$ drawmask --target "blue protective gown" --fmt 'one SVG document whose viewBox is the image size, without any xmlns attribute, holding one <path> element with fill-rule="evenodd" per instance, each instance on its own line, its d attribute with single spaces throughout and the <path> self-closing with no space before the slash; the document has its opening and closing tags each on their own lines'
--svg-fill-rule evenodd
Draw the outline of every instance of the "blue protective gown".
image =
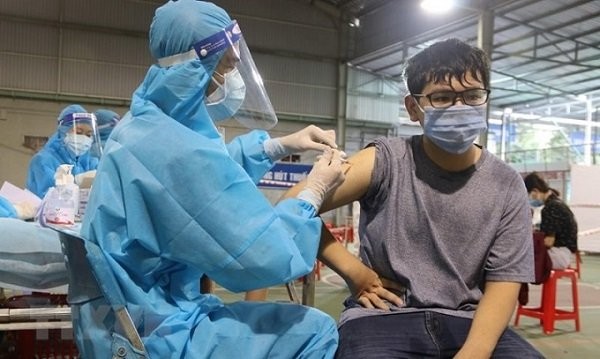
<svg viewBox="0 0 600 359">
<path fill-rule="evenodd" d="M 291 281 L 309 272 L 315 262 L 322 223 L 311 204 L 297 199 L 288 199 L 273 207 L 255 185 L 273 163 L 263 150 L 263 142 L 269 137 L 265 131 L 255 131 L 224 144 L 204 105 L 204 94 L 215 65 L 195 60 L 167 68 L 152 66 L 133 97 L 130 112 L 113 131 L 107 142 L 91 193 L 82 228 L 82 236 L 100 246 L 117 278 L 133 319 L 152 358 L 328 358 L 333 356 L 337 345 L 337 331 L 334 319 L 313 308 L 293 304 L 242 302 L 225 305 L 217 296 L 200 293 L 199 281 L 203 273 L 229 290 L 236 292 L 266 287 Z M 84 357 L 106 357 L 111 342 L 108 332 L 114 323 L 114 316 L 106 310 L 104 298 L 72 304 L 75 334 Z M 187 0 L 191 6 L 204 6 L 208 3 Z"/>
<path fill-rule="evenodd" d="M 56 170 L 60 165 L 65 164 L 73 165 L 72 172 L 74 175 L 96 169 L 98 164 L 98 159 L 90 156 L 89 152 L 81 156 L 77 157 L 68 150 L 63 142 L 64 135 L 58 130 L 48 141 L 42 149 L 32 157 L 29 165 L 28 176 L 26 182 L 26 188 L 42 199 L 50 187 L 54 186 L 55 182 L 54 177 Z"/>
</svg>

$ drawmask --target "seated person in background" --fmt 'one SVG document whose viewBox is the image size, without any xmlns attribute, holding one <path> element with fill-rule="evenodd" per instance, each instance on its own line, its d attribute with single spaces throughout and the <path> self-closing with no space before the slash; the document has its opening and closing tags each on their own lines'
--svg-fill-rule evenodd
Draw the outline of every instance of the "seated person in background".
<svg viewBox="0 0 600 359">
<path fill-rule="evenodd" d="M 371 290 L 355 290 L 364 272 L 356 262 L 349 261 L 344 247 L 330 238 L 322 238 L 319 258 L 345 279 L 354 295 L 347 300 L 339 322 L 340 343 L 337 353 L 338 358 L 419 358 L 427 357 L 486 358 L 494 357 L 542 358 L 533 347 L 507 326 L 516 305 L 520 285 L 534 280 L 532 239 L 530 211 L 523 181 L 518 173 L 474 141 L 486 128 L 486 105 L 489 93 L 489 61 L 483 51 L 455 38 L 433 44 L 409 59 L 404 74 L 409 92 L 404 101 L 411 120 L 420 124 L 425 134 L 406 138 L 379 138 L 350 158 L 345 181 L 323 204 L 321 212 L 360 200 L 360 257 L 363 263 L 377 273 L 382 279 L 373 278 Z M 404 305 L 388 302 L 389 310 L 376 309 L 380 286 L 392 288 L 390 281 L 404 288 Z M 289 191 L 290 196 L 301 190 L 301 184 Z"/>
<path fill-rule="evenodd" d="M 541 213 L 541 221 L 539 229 L 545 236 L 544 241 L 551 259 L 553 269 L 566 269 L 575 259 L 574 253 L 578 250 L 577 242 L 578 228 L 577 222 L 574 215 L 570 209 L 563 201 L 558 198 L 557 191 L 550 188 L 546 182 L 537 173 L 533 172 L 528 175 L 523 179 L 533 207 L 543 206 Z"/>
<path fill-rule="evenodd" d="M 90 155 L 90 149 L 95 142 L 98 146 L 95 121 L 91 120 L 74 119 L 72 114 L 88 112 L 80 105 L 71 105 L 63 109 L 58 117 L 58 128 L 41 150 L 32 157 L 29 166 L 26 188 L 42 199 L 50 187 L 55 185 L 54 175 L 58 167 L 63 164 L 73 165 L 72 174 L 77 175 L 88 171 L 95 170 L 98 164 L 98 159 Z"/>
</svg>

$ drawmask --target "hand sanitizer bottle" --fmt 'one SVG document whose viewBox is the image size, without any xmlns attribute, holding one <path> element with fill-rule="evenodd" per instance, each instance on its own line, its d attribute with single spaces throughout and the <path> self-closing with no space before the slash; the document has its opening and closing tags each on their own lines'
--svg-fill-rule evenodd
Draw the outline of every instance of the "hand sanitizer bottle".
<svg viewBox="0 0 600 359">
<path fill-rule="evenodd" d="M 46 222 L 50 223 L 71 225 L 75 223 L 75 216 L 77 213 L 79 205 L 79 189 L 74 180 L 74 177 L 71 172 L 73 165 L 60 165 L 55 174 L 55 186 L 50 194 L 46 205 L 44 214 Z"/>
</svg>

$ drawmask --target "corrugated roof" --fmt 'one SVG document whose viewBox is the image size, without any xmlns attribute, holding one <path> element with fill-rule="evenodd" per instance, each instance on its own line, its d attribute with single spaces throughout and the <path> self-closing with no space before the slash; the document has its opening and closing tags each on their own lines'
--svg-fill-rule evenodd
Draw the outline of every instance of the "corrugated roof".
<svg viewBox="0 0 600 359">
<path fill-rule="evenodd" d="M 492 65 L 492 94 L 491 105 L 493 109 L 511 108 L 516 112 L 584 119 L 586 115 L 586 103 L 581 99 L 590 99 L 593 110 L 600 106 L 600 0 L 499 0 L 489 2 L 494 14 L 493 44 L 491 53 Z M 464 6 L 450 15 L 448 20 L 424 21 L 418 32 L 405 36 L 399 29 L 395 39 L 384 44 L 379 48 L 372 48 L 350 59 L 350 63 L 383 76 L 400 79 L 404 61 L 426 43 L 451 36 L 461 38 L 476 44 L 479 10 Z M 372 41 L 373 36 L 369 37 L 369 31 L 389 32 L 381 21 L 393 19 L 399 24 L 415 21 L 415 17 L 426 16 L 418 7 L 417 1 L 399 0 L 323 0 L 359 17 L 361 23 L 370 28 L 365 29 L 362 41 Z M 389 12 L 395 12 L 391 18 Z"/>
</svg>

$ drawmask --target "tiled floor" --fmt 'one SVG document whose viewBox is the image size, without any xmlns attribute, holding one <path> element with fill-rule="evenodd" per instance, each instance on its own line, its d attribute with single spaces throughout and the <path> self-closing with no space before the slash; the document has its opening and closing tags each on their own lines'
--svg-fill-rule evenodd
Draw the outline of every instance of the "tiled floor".
<svg viewBox="0 0 600 359">
<path fill-rule="evenodd" d="M 516 330 L 548 358 L 556 359 L 569 358 L 600 358 L 600 255 L 593 255 L 589 254 L 582 256 L 582 277 L 578 284 L 580 301 L 581 332 L 575 332 L 574 320 L 557 321 L 555 332 L 551 335 L 544 335 L 537 319 L 526 317 L 521 317 L 519 326 Z M 329 270 L 324 268 L 321 280 L 317 282 L 315 297 L 315 306 L 331 315 L 337 319 L 342 309 L 342 303 L 348 292 L 341 278 Z M 559 282 L 558 305 L 570 309 L 570 287 L 567 281 Z M 289 300 L 285 286 L 269 288 L 269 300 L 276 301 L 285 301 Z M 232 294 L 218 287 L 216 293 L 226 301 L 242 300 L 243 294 Z M 531 305 L 539 303 L 541 286 L 531 285 L 529 297 Z M 297 291 L 301 293 L 301 284 L 296 284 Z"/>
</svg>

